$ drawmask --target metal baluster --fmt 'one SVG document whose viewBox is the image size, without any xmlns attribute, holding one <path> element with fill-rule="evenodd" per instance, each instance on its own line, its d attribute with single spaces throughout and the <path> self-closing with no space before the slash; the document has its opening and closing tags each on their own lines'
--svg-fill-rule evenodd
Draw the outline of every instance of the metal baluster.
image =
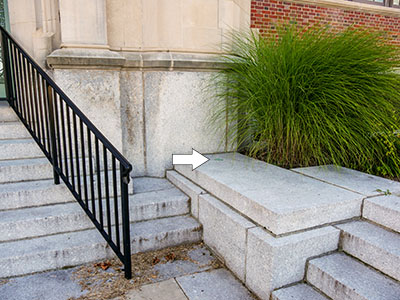
<svg viewBox="0 0 400 300">
<path fill-rule="evenodd" d="M 86 164 L 85 146 L 84 139 L 84 134 L 83 125 L 84 127 L 82 120 L 80 120 L 80 128 L 81 146 L 81 152 L 83 164 L 82 163 L 83 170 L 83 174 L 84 192 L 84 196 L 86 207 L 87 209 L 88 207 L 88 188 L 87 183 Z"/>
<path fill-rule="evenodd" d="M 66 106 L 67 125 L 68 133 L 69 154 L 70 155 L 69 160 L 70 160 L 71 178 L 71 183 L 74 190 L 75 190 L 75 185 L 74 166 L 73 161 L 72 142 L 71 125 L 70 118 L 70 114 L 69 110 L 70 110 L 68 106 Z"/>
<path fill-rule="evenodd" d="M 92 210 L 93 216 L 96 216 L 95 194 L 94 184 L 94 180 L 93 161 L 92 145 L 91 140 L 91 133 L 89 127 L 87 127 L 88 148 L 89 168 L 89 172 L 90 176 L 89 181 L 90 179 L 91 200 L 92 204 Z"/>
<path fill-rule="evenodd" d="M 44 110 L 44 115 L 46 122 L 45 121 L 46 127 L 47 150 L 51 157 L 51 148 L 50 123 L 49 114 L 48 97 L 46 83 L 44 79 L 42 77 L 41 84 L 43 98 Z"/>
<path fill-rule="evenodd" d="M 60 96 L 60 106 L 61 122 L 62 128 L 61 126 L 62 131 L 63 149 L 64 158 L 64 162 L 65 174 L 66 178 L 69 178 L 68 156 L 67 152 L 66 135 L 65 123 L 64 106 L 64 102 L 62 98 Z"/>
<path fill-rule="evenodd" d="M 117 180 L 116 167 L 116 160 L 114 155 L 112 155 L 112 171 L 113 183 L 114 203 L 114 212 L 115 222 L 116 240 L 116 244 L 119 250 L 121 249 L 120 239 L 119 220 L 118 198 Z"/>
<path fill-rule="evenodd" d="M 47 96 L 49 112 L 50 125 L 51 145 L 51 156 L 53 164 L 54 184 L 59 184 L 60 183 L 60 179 L 57 168 L 58 168 L 58 157 L 56 141 L 55 119 L 55 107 L 54 103 L 53 90 L 51 86 L 47 83 Z"/>
<path fill-rule="evenodd" d="M 128 280 L 132 277 L 131 254 L 130 227 L 129 210 L 128 188 L 129 178 L 129 171 L 124 167 L 122 163 L 120 163 L 120 178 L 121 190 L 122 212 L 123 239 L 124 257 L 124 266 L 125 276 Z"/>
<path fill-rule="evenodd" d="M 61 173 L 63 173 L 62 154 L 61 141 L 60 128 L 59 111 L 58 106 L 59 98 L 57 92 L 56 94 L 54 90 L 52 90 L 52 96 L 54 100 L 55 121 L 56 127 L 55 125 L 56 133 L 56 139 L 58 151 L 58 158 L 59 166 Z"/>
<path fill-rule="evenodd" d="M 41 122 L 39 113 L 39 109 L 40 107 L 38 103 L 37 90 L 38 90 L 37 85 L 37 74 L 33 68 L 32 76 L 34 96 L 34 99 L 33 99 L 35 106 L 35 115 L 37 132 L 36 132 L 38 140 L 40 141 L 41 139 L 41 135 L 40 126 Z"/>
<path fill-rule="evenodd" d="M 75 155 L 75 159 L 77 176 L 76 177 L 78 187 L 78 191 L 77 191 L 80 198 L 82 199 L 81 190 L 81 179 L 79 157 L 79 153 L 78 146 L 79 144 L 78 139 L 76 117 L 76 115 L 73 111 L 73 125 L 74 135 Z"/>
<path fill-rule="evenodd" d="M 104 229 L 103 212 L 102 205 L 102 201 L 101 182 L 101 168 L 100 164 L 99 145 L 99 141 L 97 137 L 95 137 L 95 154 L 96 158 L 97 178 L 98 199 L 99 207 L 99 214 L 100 224 L 102 228 L 103 229 Z"/>
<path fill-rule="evenodd" d="M 41 143 L 45 149 L 46 138 L 45 131 L 45 116 L 43 116 L 43 109 L 45 105 L 44 102 L 42 91 L 42 86 L 43 85 L 39 84 L 43 82 L 42 78 L 40 74 L 37 74 L 37 80 L 38 98 L 39 106 L 40 124 L 42 135 L 41 133 L 42 139 Z"/>
<path fill-rule="evenodd" d="M 111 224 L 110 198 L 109 189 L 108 167 L 107 158 L 107 150 L 104 144 L 103 145 L 103 153 L 104 173 L 104 181 L 105 187 L 106 207 L 106 214 L 107 220 L 108 234 L 111 240 L 112 239 Z"/>
</svg>

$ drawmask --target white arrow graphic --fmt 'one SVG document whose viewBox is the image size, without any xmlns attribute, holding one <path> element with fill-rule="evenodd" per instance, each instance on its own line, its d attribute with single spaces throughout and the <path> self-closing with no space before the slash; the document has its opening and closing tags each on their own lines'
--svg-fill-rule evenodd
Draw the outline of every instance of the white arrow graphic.
<svg viewBox="0 0 400 300">
<path fill-rule="evenodd" d="M 204 156 L 200 153 L 193 149 L 192 150 L 192 154 L 190 155 L 177 155 L 173 154 L 172 159 L 173 157 L 173 165 L 192 165 L 192 170 L 196 170 L 195 169 L 209 160 L 208 158 Z"/>
</svg>

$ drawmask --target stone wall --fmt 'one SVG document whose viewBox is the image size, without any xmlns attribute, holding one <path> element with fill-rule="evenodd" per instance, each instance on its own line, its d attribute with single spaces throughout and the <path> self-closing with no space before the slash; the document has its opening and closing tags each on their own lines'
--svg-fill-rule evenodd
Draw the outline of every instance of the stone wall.
<svg viewBox="0 0 400 300">
<path fill-rule="evenodd" d="M 207 91 L 206 87 L 210 82 L 210 77 L 221 67 L 213 55 L 202 54 L 162 53 L 133 54 L 128 52 L 107 56 L 111 51 L 102 52 L 90 57 L 79 51 L 75 52 L 70 49 L 66 58 L 64 50 L 60 50 L 61 54 L 54 53 L 48 57 L 48 63 L 53 69 L 55 80 L 66 93 L 115 146 L 120 150 L 133 165 L 133 176 L 149 176 L 164 177 L 166 169 L 172 169 L 172 154 L 191 154 L 193 148 L 200 152 L 211 153 L 226 151 L 225 128 L 217 130 L 210 125 L 214 98 Z"/>
<path fill-rule="evenodd" d="M 396 8 L 382 7 L 374 5 L 341 0 L 289 0 L 285 1 L 267 0 L 252 0 L 251 5 L 251 27 L 259 29 L 260 32 L 265 34 L 276 33 L 276 25 L 282 21 L 291 21 L 303 26 L 315 24 L 324 24 L 328 23 L 335 28 L 339 30 L 351 25 L 357 27 L 364 26 L 368 28 L 378 29 L 386 33 L 388 38 L 392 39 L 392 43 L 400 46 L 400 9 Z"/>
</svg>

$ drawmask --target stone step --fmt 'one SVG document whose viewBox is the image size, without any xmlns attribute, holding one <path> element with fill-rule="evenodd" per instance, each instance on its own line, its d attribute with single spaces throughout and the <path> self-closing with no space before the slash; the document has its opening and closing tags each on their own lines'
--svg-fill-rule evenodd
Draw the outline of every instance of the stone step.
<svg viewBox="0 0 400 300">
<path fill-rule="evenodd" d="M 390 300 L 398 300 L 400 297 L 400 283 L 378 272 L 345 254 L 341 253 L 335 253 L 330 255 L 315 259 L 309 261 L 307 273 L 306 277 L 308 282 L 326 295 L 334 300 Z"/>
<path fill-rule="evenodd" d="M 293 286 L 285 288 L 282 288 L 275 291 L 271 294 L 271 300 L 329 300 L 329 298 L 328 298 L 317 291 L 310 286 L 306 284 L 298 284 Z"/>
<path fill-rule="evenodd" d="M 382 196 L 370 198 L 365 199 L 364 202 L 362 216 L 367 219 L 390 229 L 399 233 L 400 233 L 400 197 L 393 195 L 387 196 Z"/>
<path fill-rule="evenodd" d="M 115 256 L 107 245 L 100 233 L 95 229 L 76 232 L 68 233 L 11 242 L 0 243 L 0 263 L 3 267 L 0 270 L 0 278 L 22 275 L 49 270 L 78 265 Z M 132 253 L 154 250 L 186 243 L 193 243 L 201 240 L 201 225 L 194 219 L 187 216 L 179 216 L 134 223 L 131 226 L 131 243 Z"/>
<path fill-rule="evenodd" d="M 320 166 L 299 168 L 291 169 L 294 171 L 333 185 L 338 186 L 365 196 L 372 196 L 381 195 L 388 192 L 393 193 L 400 193 L 400 182 L 361 172 L 343 167 L 339 167 L 332 165 L 326 165 L 324 166 Z"/>
<path fill-rule="evenodd" d="M 25 159 L 0 160 L 0 184 L 7 183 L 12 183 L 30 181 L 42 180 L 49 179 L 53 178 L 53 169 L 51 164 L 47 158 L 23 158 Z M 86 174 L 89 175 L 89 160 L 87 157 L 85 161 L 86 165 Z M 80 174 L 83 175 L 82 159 L 79 158 Z M 76 161 L 74 158 L 73 164 L 75 175 L 76 177 Z M 103 164 L 101 162 L 100 167 L 100 171 L 104 170 Z M 109 171 L 111 168 L 111 163 L 109 159 L 108 164 Z M 69 170 L 71 170 L 70 165 L 70 160 L 67 161 Z M 93 163 L 93 169 L 95 173 L 96 167 Z M 109 180 L 112 178 L 110 173 Z"/>
<path fill-rule="evenodd" d="M 49 179 L 53 178 L 53 172 L 52 167 L 49 161 L 45 158 L 33 158 L 31 159 L 7 160 L 0 161 L 0 183 L 7 183 L 38 180 L 45 179 Z"/>
<path fill-rule="evenodd" d="M 369 265 L 390 276 L 395 279 L 400 281 L 400 234 L 389 231 L 369 223 L 361 221 L 358 221 L 335 226 L 341 230 L 341 240 L 343 251 L 359 259 Z"/>
<path fill-rule="evenodd" d="M 18 121 L 18 117 L 17 116 L 13 110 L 9 105 L 7 101 L 0 101 L 0 122 L 13 122 Z"/>
<path fill-rule="evenodd" d="M 31 158 L 44 157 L 44 154 L 40 148 L 37 144 L 33 139 L 13 139 L 11 140 L 0 140 L 0 160 L 21 159 L 27 158 Z"/>
<path fill-rule="evenodd" d="M 359 216 L 361 215 L 362 195 L 320 181 L 301 174 L 256 160 L 237 153 L 208 154 L 209 161 L 193 171 L 191 166 L 176 165 L 175 170 L 186 177 L 206 191 L 215 196 L 255 222 L 259 224 L 276 235 L 281 235 Z"/>
<path fill-rule="evenodd" d="M 55 185 L 53 179 L 48 180 L 42 180 L 22 182 L 0 184 L 0 211 L 5 210 L 17 209 L 63 203 L 74 202 L 75 200 L 68 189 L 64 184 Z"/>
<path fill-rule="evenodd" d="M 0 212 L 0 242 L 30 238 L 94 228 L 93 224 L 79 204 L 76 202 L 69 203 L 14 210 Z M 189 198 L 176 188 L 170 189 L 162 190 L 130 195 L 130 218 L 131 222 L 135 222 L 187 214 L 189 213 Z M 114 212 L 114 202 L 111 198 L 110 204 L 112 225 L 115 225 Z M 106 207 L 106 203 L 104 199 L 102 202 L 103 210 L 104 226 L 107 227 Z M 119 222 L 121 222 L 121 203 L 119 198 L 118 204 L 119 208 Z M 96 203 L 97 218 L 99 218 L 99 209 L 98 200 Z M 88 206 L 91 208 L 91 201 Z"/>
<path fill-rule="evenodd" d="M 0 125 L 0 140 L 5 139 L 22 139 L 31 138 L 31 136 L 25 127 L 21 122 L 1 122 Z"/>
</svg>

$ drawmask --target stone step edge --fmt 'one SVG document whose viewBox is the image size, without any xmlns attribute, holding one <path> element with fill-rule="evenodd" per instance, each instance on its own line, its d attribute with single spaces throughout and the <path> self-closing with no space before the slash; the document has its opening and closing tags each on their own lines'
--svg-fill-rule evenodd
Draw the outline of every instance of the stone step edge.
<svg viewBox="0 0 400 300">
<path fill-rule="evenodd" d="M 149 203 L 133 203 L 134 199 L 130 198 L 129 204 L 130 210 L 130 224 L 132 224 L 171 217 L 188 215 L 189 211 L 188 197 L 183 194 L 181 195 L 164 195 L 158 202 L 152 201 Z M 26 240 L 58 234 L 76 232 L 95 228 L 95 226 L 79 203 L 76 203 L 76 209 L 65 215 L 57 215 L 59 214 L 37 216 L 26 220 L 29 222 L 40 222 L 44 224 L 49 224 L 53 223 L 58 225 L 51 228 L 55 232 L 47 233 L 39 233 L 41 226 L 31 235 L 15 238 L 8 240 L 0 240 L 0 244 L 15 241 Z M 8 223 L 15 224 L 24 223 L 23 219 L 16 222 L 11 221 L 7 223 L 0 224 L 0 226 L 7 226 Z M 104 228 L 107 229 L 107 216 L 105 211 L 103 211 Z M 61 229 L 55 230 L 63 223 L 66 229 L 70 226 L 69 230 L 62 231 Z M 115 221 L 113 211 L 111 211 L 111 220 L 112 226 L 115 226 Z M 71 205 L 73 202 L 65 203 L 56 204 L 56 206 Z M 142 212 L 147 208 L 151 208 L 151 213 Z M 105 198 L 102 202 L 104 209 L 106 204 Z M 74 225 L 72 224 L 72 220 L 79 222 Z M 139 194 L 145 196 L 150 192 Z M 54 205 L 47 205 L 42 207 L 51 207 Z M 119 221 L 121 226 L 122 221 L 120 216 Z M 177 203 L 179 203 L 179 207 L 176 207 Z M 113 210 L 113 205 L 111 205 L 111 209 Z M 121 208 L 119 205 L 119 212 Z M 32 209 L 38 208 L 37 206 Z M 30 208 L 26 208 L 28 211 Z"/>
<path fill-rule="evenodd" d="M 15 260 L 25 265 L 33 258 L 38 255 L 43 260 L 47 261 L 42 263 L 46 266 L 25 272 L 16 272 L 19 274 L 10 274 L 5 275 L 5 271 L 0 272 L 0 278 L 10 278 L 68 267 L 76 266 L 108 258 L 115 258 L 116 256 L 96 228 L 88 230 L 80 231 L 81 233 L 86 232 L 97 235 L 96 240 L 90 246 L 82 244 L 78 246 L 71 245 L 70 247 L 61 248 L 44 251 L 40 251 L 33 254 L 30 251 L 28 255 L 16 256 L 0 257 L 0 261 L 4 263 L 11 260 Z M 131 234 L 131 248 L 133 244 L 132 254 L 161 249 L 182 244 L 189 244 L 201 241 L 201 226 L 196 220 L 186 214 L 185 216 L 169 217 L 155 220 L 139 222 L 138 223 L 147 225 L 147 224 L 167 221 L 171 221 L 175 224 L 179 222 L 183 223 L 183 227 L 177 227 L 171 230 L 152 232 L 146 231 L 150 234 L 146 237 L 139 235 L 135 235 Z M 53 266 L 49 267 L 49 263 L 46 259 L 46 255 L 58 259 L 63 255 L 69 255 L 69 262 L 76 258 L 81 261 L 74 263 L 51 262 Z M 70 233 L 57 234 L 49 237 L 41 237 L 33 240 L 59 238 L 63 236 L 66 238 L 70 235 L 76 232 Z M 74 255 L 83 252 L 93 256 L 89 259 L 85 260 L 80 256 Z M 18 241 L 12 243 L 27 242 L 25 241 Z M 187 236 L 182 235 L 187 231 Z M 69 249 L 72 254 L 65 250 Z M 131 233 L 133 232 L 131 224 Z M 98 255 L 95 257 L 92 255 Z"/>
</svg>

